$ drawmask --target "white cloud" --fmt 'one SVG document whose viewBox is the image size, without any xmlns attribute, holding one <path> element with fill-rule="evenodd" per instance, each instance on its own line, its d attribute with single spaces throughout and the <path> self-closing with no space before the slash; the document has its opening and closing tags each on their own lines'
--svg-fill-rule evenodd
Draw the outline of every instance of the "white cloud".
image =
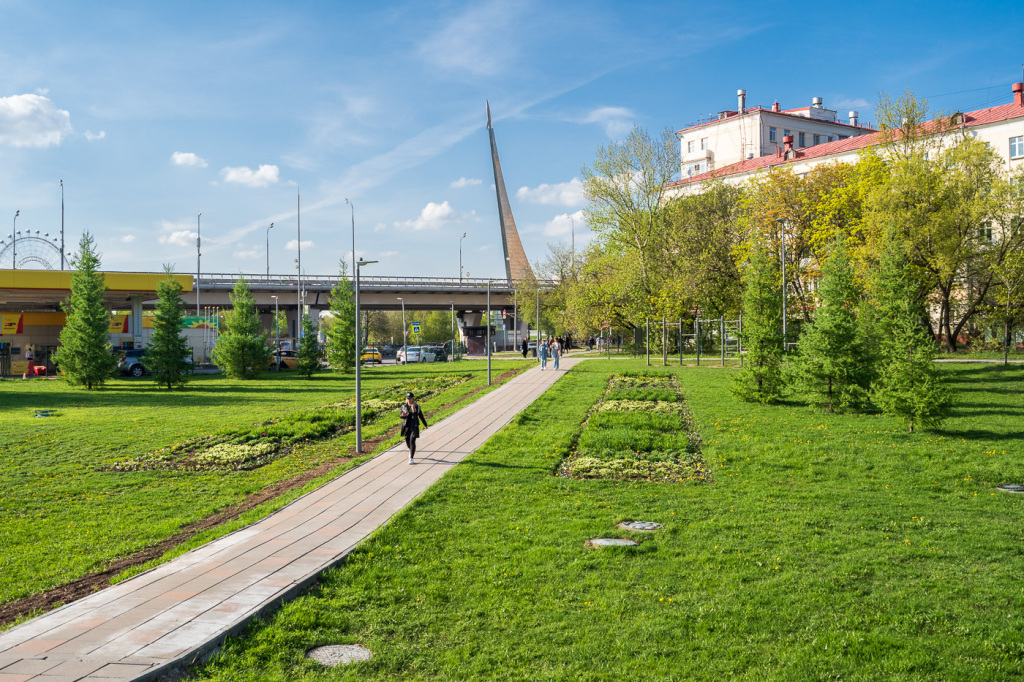
<svg viewBox="0 0 1024 682">
<path fill-rule="evenodd" d="M 257 188 L 266 187 L 279 181 L 279 168 L 275 165 L 261 165 L 255 171 L 247 167 L 226 167 L 221 170 L 221 174 L 225 182 Z"/>
<path fill-rule="evenodd" d="M 582 188 L 582 182 L 577 178 L 573 178 L 570 182 L 551 184 L 544 183 L 532 189 L 525 186 L 516 191 L 516 196 L 518 200 L 526 202 L 547 205 L 558 205 L 570 207 L 580 206 L 585 203 Z"/>
<path fill-rule="evenodd" d="M 292 239 L 285 244 L 285 249 L 290 250 L 296 250 L 299 243 L 297 239 Z M 308 249 L 314 247 L 314 242 L 312 241 L 303 240 L 301 243 L 301 247 L 304 249 Z"/>
<path fill-rule="evenodd" d="M 136 236 L 134 235 L 129 235 L 131 234 L 121 237 L 120 241 L 123 243 L 132 243 L 136 241 Z"/>
<path fill-rule="evenodd" d="M 481 185 L 483 180 L 461 177 L 458 180 L 454 181 L 450 184 L 450 188 L 457 189 L 465 188 L 465 187 Z"/>
<path fill-rule="evenodd" d="M 190 246 L 195 244 L 195 240 L 198 236 L 196 232 L 186 229 L 172 231 L 170 233 L 158 236 L 158 242 L 162 244 L 167 244 L 177 246 Z"/>
<path fill-rule="evenodd" d="M 253 249 L 242 251 L 235 251 L 233 255 L 235 258 L 244 259 L 252 259 L 265 256 L 265 251 L 261 248 L 253 248 Z"/>
<path fill-rule="evenodd" d="M 495 1 L 475 4 L 445 25 L 421 44 L 419 50 L 421 56 L 428 62 L 444 70 L 463 72 L 477 76 L 495 76 L 513 64 L 519 51 L 518 37 L 523 35 L 516 27 L 522 28 L 520 19 L 526 14 L 525 4 L 510 2 Z"/>
<path fill-rule="evenodd" d="M 623 137 L 631 131 L 636 114 L 631 110 L 623 107 L 606 107 L 598 108 L 592 111 L 579 122 L 589 124 L 598 124 L 604 127 L 605 132 L 609 138 L 616 139 Z"/>
<path fill-rule="evenodd" d="M 84 134 L 85 138 L 90 142 L 103 139 L 106 137 L 106 132 L 101 130 L 99 133 L 93 133 L 88 130 Z"/>
<path fill-rule="evenodd" d="M 542 231 L 544 235 L 550 237 L 571 238 L 574 230 L 576 243 L 588 242 L 592 235 L 585 223 L 582 210 L 569 214 L 561 214 L 556 216 L 551 220 L 545 224 Z"/>
<path fill-rule="evenodd" d="M 457 222 L 465 219 L 464 215 L 454 210 L 447 200 L 440 204 L 429 202 L 421 211 L 419 216 L 415 220 L 399 221 L 394 222 L 395 227 L 401 230 L 411 229 L 416 230 L 436 230 L 445 224 L 452 222 Z"/>
<path fill-rule="evenodd" d="M 68 111 L 57 109 L 50 99 L 33 93 L 0 98 L 0 144 L 5 144 L 15 147 L 47 147 L 60 144 L 65 136 L 73 132 Z"/>
<path fill-rule="evenodd" d="M 208 164 L 206 160 L 191 152 L 176 152 L 171 155 L 171 162 L 176 165 L 183 166 L 191 166 L 203 168 L 207 167 Z"/>
</svg>

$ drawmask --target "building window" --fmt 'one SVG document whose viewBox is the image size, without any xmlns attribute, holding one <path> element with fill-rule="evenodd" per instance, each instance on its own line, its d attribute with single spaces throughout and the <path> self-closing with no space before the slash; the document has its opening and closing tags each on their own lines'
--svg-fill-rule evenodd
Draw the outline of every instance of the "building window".
<svg viewBox="0 0 1024 682">
<path fill-rule="evenodd" d="M 785 136 L 791 136 L 792 134 L 790 130 L 786 129 L 784 129 L 783 134 Z"/>
<path fill-rule="evenodd" d="M 813 138 L 813 145 L 817 145 L 820 144 L 820 135 L 814 133 Z"/>
<path fill-rule="evenodd" d="M 696 146 L 696 142 L 694 141 L 689 141 L 687 144 L 687 152 L 692 154 L 695 150 Z"/>
<path fill-rule="evenodd" d="M 776 132 L 776 128 L 774 127 L 770 127 L 769 130 L 769 141 L 771 142 L 775 142 L 777 141 Z"/>
<path fill-rule="evenodd" d="M 805 134 L 804 132 L 800 132 L 799 134 L 798 132 L 798 146 L 801 147 L 805 147 L 806 145 L 806 139 Z"/>
<path fill-rule="evenodd" d="M 987 243 L 992 243 L 992 238 L 993 232 L 992 227 L 990 223 L 987 223 L 978 229 L 978 238 L 980 242 Z"/>
<path fill-rule="evenodd" d="M 838 138 L 839 140 L 843 140 L 848 139 L 849 136 L 845 135 L 839 135 Z"/>
<path fill-rule="evenodd" d="M 706 150 L 708 147 L 708 138 L 702 138 L 701 141 L 701 150 Z"/>
<path fill-rule="evenodd" d="M 1010 138 L 1010 159 L 1016 159 L 1024 157 L 1024 136 L 1018 136 L 1016 137 Z"/>
<path fill-rule="evenodd" d="M 833 141 L 833 137 L 830 135 L 828 136 L 827 137 L 827 142 L 831 143 Z"/>
</svg>

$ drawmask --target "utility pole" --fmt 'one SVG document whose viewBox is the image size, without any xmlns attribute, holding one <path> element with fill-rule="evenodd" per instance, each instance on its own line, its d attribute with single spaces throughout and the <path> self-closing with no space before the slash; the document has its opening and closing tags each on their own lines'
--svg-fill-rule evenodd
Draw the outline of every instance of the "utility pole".
<svg viewBox="0 0 1024 682">
<path fill-rule="evenodd" d="M 200 266 L 201 256 L 201 212 L 197 212 L 197 237 L 196 241 L 197 253 L 196 295 L 196 316 L 200 317 L 200 282 L 201 270 Z"/>
<path fill-rule="evenodd" d="M 64 224 L 64 191 L 63 182 L 61 178 L 60 182 L 61 194 L 61 270 L 65 270 L 65 244 L 64 237 L 65 233 Z"/>
<path fill-rule="evenodd" d="M 491 346 L 490 323 L 491 312 L 490 303 L 490 281 L 488 278 L 487 285 L 487 314 L 485 322 L 486 326 L 486 335 L 487 373 L 487 385 L 491 386 Z"/>
</svg>

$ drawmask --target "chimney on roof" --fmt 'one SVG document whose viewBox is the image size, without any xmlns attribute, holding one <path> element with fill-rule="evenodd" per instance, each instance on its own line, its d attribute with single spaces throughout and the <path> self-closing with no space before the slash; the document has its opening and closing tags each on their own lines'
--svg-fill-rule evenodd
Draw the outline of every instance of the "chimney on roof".
<svg viewBox="0 0 1024 682">
<path fill-rule="evenodd" d="M 859 112 L 855 111 L 849 111 L 849 124 L 852 126 L 858 126 Z"/>
<path fill-rule="evenodd" d="M 1012 90 L 1014 97 L 1014 102 L 1019 106 L 1024 106 L 1024 83 L 1014 83 L 1012 86 Z"/>
<path fill-rule="evenodd" d="M 812 106 L 815 108 L 822 108 L 823 104 L 823 99 L 820 97 L 814 97 L 812 100 Z"/>
<path fill-rule="evenodd" d="M 784 149 L 786 153 L 793 149 L 793 145 L 794 137 L 791 135 L 786 135 L 783 138 Z"/>
<path fill-rule="evenodd" d="M 740 89 L 737 91 L 738 101 L 738 113 L 743 114 L 745 110 L 746 90 L 744 89 Z"/>
<path fill-rule="evenodd" d="M 779 102 L 775 101 L 772 106 L 772 111 L 775 112 L 781 112 L 781 107 Z"/>
</svg>

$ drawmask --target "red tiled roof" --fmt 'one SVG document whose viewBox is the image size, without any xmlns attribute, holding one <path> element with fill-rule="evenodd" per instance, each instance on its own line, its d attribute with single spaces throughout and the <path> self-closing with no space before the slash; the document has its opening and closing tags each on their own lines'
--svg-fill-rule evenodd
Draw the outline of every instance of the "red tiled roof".
<svg viewBox="0 0 1024 682">
<path fill-rule="evenodd" d="M 797 155 L 792 159 L 786 159 L 784 155 L 771 154 L 741 161 L 730 165 L 668 184 L 668 187 L 679 186 L 716 178 L 754 171 L 763 168 L 786 164 L 791 162 L 839 154 L 877 145 L 880 140 L 881 132 L 872 133 L 795 150 Z M 964 121 L 961 127 L 968 128 L 1015 118 L 1024 117 L 1024 108 L 1016 102 L 964 114 Z M 923 124 L 928 127 L 934 127 L 934 122 Z"/>
</svg>

